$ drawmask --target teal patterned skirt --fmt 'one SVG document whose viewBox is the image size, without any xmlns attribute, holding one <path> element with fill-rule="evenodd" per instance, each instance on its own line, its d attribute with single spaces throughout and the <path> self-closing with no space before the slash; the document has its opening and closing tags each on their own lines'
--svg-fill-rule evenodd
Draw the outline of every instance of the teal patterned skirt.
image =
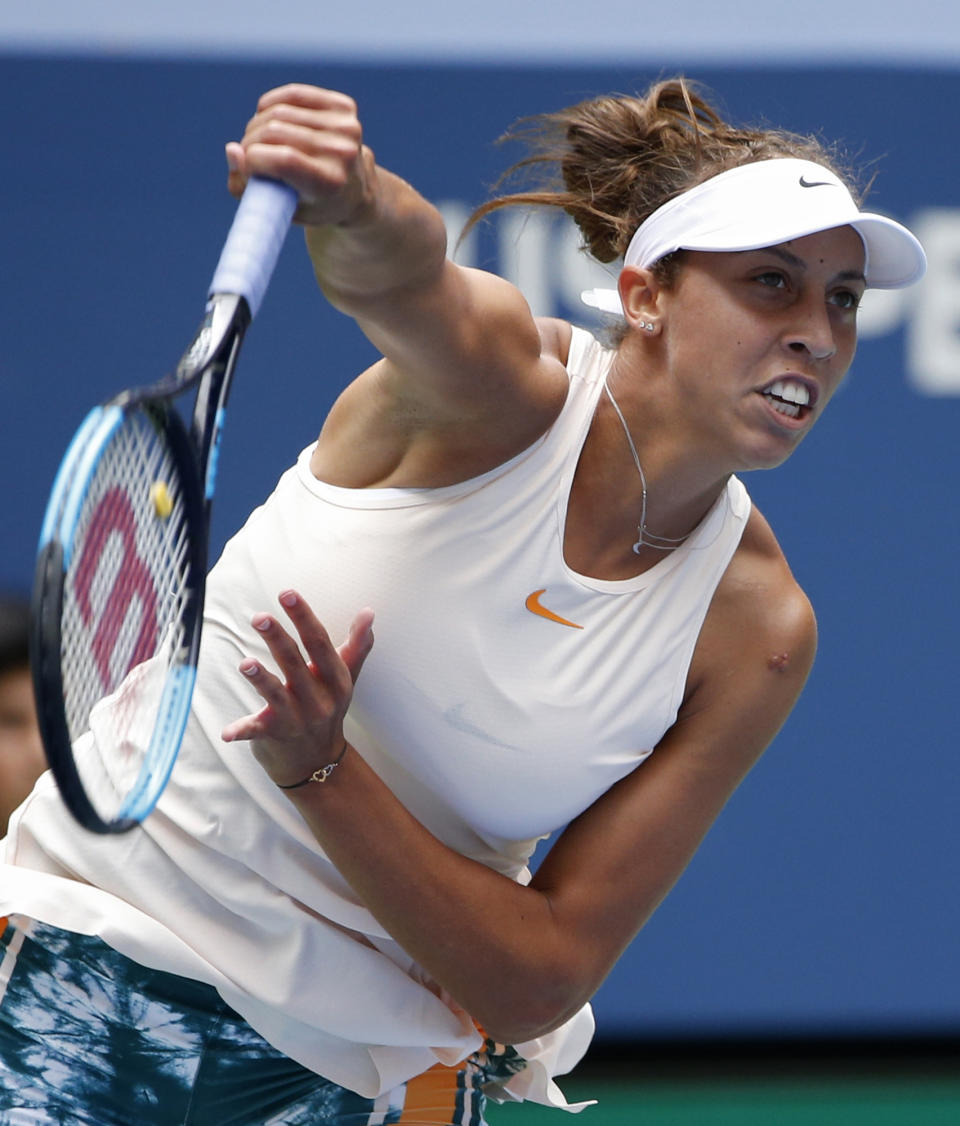
<svg viewBox="0 0 960 1126">
<path fill-rule="evenodd" d="M 55 1124 L 75 1126 L 388 1126 L 484 1126 L 485 1084 L 520 1070 L 524 1063 L 511 1049 L 491 1044 L 456 1067 L 439 1066 L 375 1099 L 365 1098 L 315 1074 L 271 1047 L 208 985 L 141 966 L 96 939 L 32 922 L 19 927 L 8 921 L 0 938 L 0 1125 Z"/>
</svg>

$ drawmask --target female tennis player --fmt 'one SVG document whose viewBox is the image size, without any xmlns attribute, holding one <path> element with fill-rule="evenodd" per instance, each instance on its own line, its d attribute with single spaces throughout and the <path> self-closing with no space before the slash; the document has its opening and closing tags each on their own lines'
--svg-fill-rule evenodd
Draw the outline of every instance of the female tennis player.
<svg viewBox="0 0 960 1126">
<path fill-rule="evenodd" d="M 31 1121 L 179 1123 L 479 1124 L 488 1095 L 567 1106 L 554 1081 L 584 1054 L 592 1034 L 591 995 L 683 871 L 710 825 L 793 708 L 815 656 L 815 618 L 770 529 L 736 474 L 782 464 L 820 418 L 855 355 L 857 307 L 866 286 L 903 287 L 922 275 L 924 255 L 913 235 L 889 219 L 863 212 L 829 156 L 813 140 L 728 125 L 688 84 L 669 80 L 639 97 L 600 98 L 546 118 L 534 161 L 557 159 L 563 185 L 494 200 L 564 207 L 599 261 L 623 261 L 616 292 L 592 297 L 621 317 L 613 347 L 566 323 L 534 320 L 521 294 L 504 280 L 450 262 L 440 213 L 403 181 L 377 165 L 348 96 L 294 84 L 265 94 L 241 141 L 227 146 L 233 193 L 253 174 L 293 184 L 320 288 L 334 306 L 353 318 L 383 356 L 344 389 L 318 437 L 226 548 L 210 577 L 199 682 L 187 737 L 169 787 L 143 828 L 118 839 L 79 831 L 45 778 L 12 821 L 0 886 L 0 908 L 6 915 L 0 1009 L 0 1106 L 23 1108 Z M 558 836 L 532 880 L 525 866 L 539 838 Z"/>
</svg>

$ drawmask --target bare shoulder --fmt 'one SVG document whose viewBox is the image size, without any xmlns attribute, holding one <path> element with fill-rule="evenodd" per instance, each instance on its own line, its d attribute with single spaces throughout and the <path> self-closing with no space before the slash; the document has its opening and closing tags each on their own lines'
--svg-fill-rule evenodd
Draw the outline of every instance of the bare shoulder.
<svg viewBox="0 0 960 1126">
<path fill-rule="evenodd" d="M 709 615 L 727 631 L 736 622 L 742 623 L 737 633 L 748 647 L 759 646 L 762 650 L 778 644 L 786 650 L 769 653 L 770 659 L 790 660 L 793 654 L 797 660 L 812 660 L 816 643 L 816 621 L 811 603 L 791 571 L 787 560 L 768 523 L 754 506 L 740 544 L 717 590 Z"/>
<path fill-rule="evenodd" d="M 775 536 L 759 511 L 752 510 L 742 541 L 715 593 L 697 644 L 680 715 L 681 721 L 710 713 L 715 732 L 726 727 L 730 734 L 740 731 L 743 752 L 756 757 L 775 735 L 799 698 L 811 669 L 817 648 L 817 625 L 812 605 L 793 575 Z"/>
</svg>

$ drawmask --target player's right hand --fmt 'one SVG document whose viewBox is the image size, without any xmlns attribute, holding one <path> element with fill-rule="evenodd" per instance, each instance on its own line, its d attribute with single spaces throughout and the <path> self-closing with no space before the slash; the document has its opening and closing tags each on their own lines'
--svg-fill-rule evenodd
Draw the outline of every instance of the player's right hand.
<svg viewBox="0 0 960 1126">
<path fill-rule="evenodd" d="M 305 225 L 345 224 L 362 215 L 371 205 L 375 163 L 372 153 L 364 145 L 355 101 L 347 95 L 307 85 L 289 84 L 263 94 L 240 142 L 230 142 L 226 147 L 228 167 L 228 188 L 239 198 L 250 175 L 271 178 L 290 184 L 298 193 L 300 202 L 294 220 Z"/>
</svg>

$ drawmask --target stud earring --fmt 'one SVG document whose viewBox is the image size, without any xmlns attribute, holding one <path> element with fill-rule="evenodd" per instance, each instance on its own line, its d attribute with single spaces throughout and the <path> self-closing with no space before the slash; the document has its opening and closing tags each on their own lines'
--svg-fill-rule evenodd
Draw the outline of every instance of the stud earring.
<svg viewBox="0 0 960 1126">
<path fill-rule="evenodd" d="M 641 322 L 642 328 L 648 332 L 654 332 L 656 325 L 652 322 Z"/>
</svg>

